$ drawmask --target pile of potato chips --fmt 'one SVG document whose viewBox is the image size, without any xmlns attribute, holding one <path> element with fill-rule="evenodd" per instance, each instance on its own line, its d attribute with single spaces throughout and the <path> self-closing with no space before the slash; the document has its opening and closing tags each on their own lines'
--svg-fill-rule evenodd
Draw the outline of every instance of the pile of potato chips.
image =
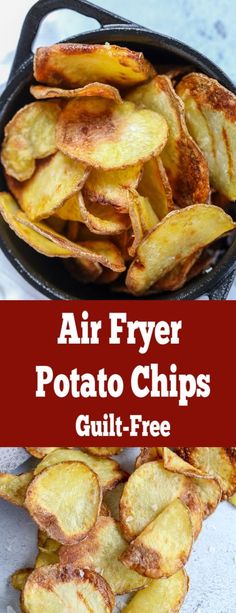
<svg viewBox="0 0 236 613">
<path fill-rule="evenodd" d="M 122 610 L 126 613 L 167 613 L 180 610 L 188 589 L 189 581 L 184 567 L 191 553 L 192 545 L 200 533 L 203 521 L 216 509 L 221 499 L 229 499 L 235 506 L 236 478 L 236 448 L 178 448 L 174 451 L 164 447 L 141 448 L 133 473 L 129 476 L 110 455 L 122 453 L 121 448 L 50 448 L 27 448 L 39 461 L 32 472 L 19 475 L 0 474 L 0 496 L 16 505 L 25 507 L 38 526 L 38 552 L 34 568 L 17 570 L 12 577 L 12 585 L 21 592 L 21 610 L 26 613 L 79 611 L 95 613 L 111 613 L 114 609 L 116 596 L 127 594 L 127 602 Z"/>
<path fill-rule="evenodd" d="M 45 256 L 64 258 L 68 273 L 82 283 L 110 284 L 111 288 L 141 296 L 149 293 L 179 289 L 191 278 L 207 270 L 214 262 L 216 251 L 206 249 L 209 245 L 235 228 L 234 222 L 223 208 L 236 197 L 236 97 L 214 80 L 197 73 L 186 74 L 182 79 L 180 74 L 159 75 L 141 53 L 107 43 L 103 45 L 61 44 L 37 50 L 34 61 L 34 76 L 38 83 L 31 86 L 30 91 L 36 101 L 20 109 L 5 128 L 1 157 L 9 193 L 0 193 L 0 212 L 13 231 L 23 240 Z"/>
</svg>

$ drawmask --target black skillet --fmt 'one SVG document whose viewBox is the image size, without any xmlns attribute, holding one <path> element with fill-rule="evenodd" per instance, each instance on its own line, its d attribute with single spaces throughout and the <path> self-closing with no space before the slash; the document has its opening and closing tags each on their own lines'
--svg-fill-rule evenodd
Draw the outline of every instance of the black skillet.
<svg viewBox="0 0 236 613">
<path fill-rule="evenodd" d="M 18 109 L 30 101 L 29 86 L 33 79 L 33 62 L 32 45 L 41 23 L 45 16 L 54 10 L 68 8 L 98 21 L 101 27 L 97 30 L 84 33 L 69 39 L 69 41 L 87 43 L 101 43 L 108 42 L 127 46 L 133 49 L 142 50 L 147 58 L 156 65 L 190 64 L 197 70 L 217 79 L 227 88 L 236 93 L 235 87 L 223 72 L 214 64 L 198 52 L 178 41 L 142 27 L 83 0 L 39 0 L 31 9 L 26 17 L 22 30 L 8 84 L 0 99 L 0 139 L 2 139 L 4 127 Z M 109 289 L 96 286 L 85 286 L 74 281 L 64 269 L 63 264 L 60 259 L 50 259 L 37 253 L 16 237 L 1 218 L 0 223 L 0 243 L 3 251 L 18 272 L 38 290 L 52 299 L 135 299 L 127 294 L 114 294 Z M 230 246 L 224 241 L 224 253 L 215 266 L 213 270 L 191 281 L 182 289 L 172 293 L 165 293 L 158 295 L 158 299 L 184 300 L 197 298 L 204 294 L 208 295 L 210 299 L 225 299 L 232 284 L 236 268 L 236 237 Z M 0 178 L 0 190 L 7 189 L 2 172 Z M 157 296 L 150 296 L 146 299 L 157 299 Z"/>
</svg>

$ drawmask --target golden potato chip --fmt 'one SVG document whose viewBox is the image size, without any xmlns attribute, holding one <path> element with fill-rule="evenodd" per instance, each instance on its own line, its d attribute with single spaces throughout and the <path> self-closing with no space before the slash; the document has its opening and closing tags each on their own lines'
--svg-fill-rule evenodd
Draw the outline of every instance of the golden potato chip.
<svg viewBox="0 0 236 613">
<path fill-rule="evenodd" d="M 0 497 L 18 506 L 23 506 L 25 501 L 26 492 L 29 485 L 33 478 L 33 472 L 28 472 L 18 475 L 6 473 L 0 473 Z"/>
<path fill-rule="evenodd" d="M 166 172 L 160 157 L 155 156 L 144 164 L 142 177 L 138 187 L 138 191 L 142 196 L 147 197 L 155 213 L 160 220 L 172 210 L 174 206 L 173 203 L 172 192 Z"/>
<path fill-rule="evenodd" d="M 168 175 L 173 194 L 174 201 L 178 206 L 183 207 L 198 203 L 208 203 L 210 194 L 208 166 L 204 156 L 188 132 L 186 125 L 184 113 L 184 106 L 181 100 L 176 94 L 172 86 L 169 78 L 163 75 L 159 75 L 146 85 L 134 89 L 127 97 L 127 99 L 151 110 L 161 114 L 167 121 L 169 132 L 167 143 L 161 155 L 163 163 Z"/>
<path fill-rule="evenodd" d="M 53 87 L 42 86 L 42 85 L 31 86 L 30 92 L 36 99 L 67 98 L 90 97 L 102 97 L 110 99 L 117 102 L 122 102 L 120 94 L 118 90 L 110 85 L 94 82 L 96 83 L 90 83 L 81 88 L 73 89 L 64 89 Z"/>
<path fill-rule="evenodd" d="M 73 195 L 68 199 L 67 199 L 61 207 L 55 211 L 55 216 L 60 219 L 68 221 L 83 222 L 83 221 L 78 201 L 78 193 L 77 193 Z"/>
<path fill-rule="evenodd" d="M 23 210 L 31 220 L 39 220 L 47 218 L 57 211 L 67 200 L 81 188 L 85 182 L 89 172 L 87 168 L 82 164 L 65 156 L 61 152 L 57 152 L 51 157 L 38 163 L 35 174 L 27 181 L 23 183 L 18 182 L 14 179 L 8 177 L 8 187 L 17 200 Z"/>
<path fill-rule="evenodd" d="M 56 564 L 57 565 L 44 566 L 33 571 L 26 582 L 22 595 L 23 610 L 25 613 L 54 612 L 71 611 L 83 613 L 91 612 L 102 613 L 112 613 L 114 602 L 114 597 L 108 585 L 104 579 L 96 573 L 85 569 L 75 568 L 71 566 L 63 566 Z"/>
<path fill-rule="evenodd" d="M 80 462 L 69 461 L 50 466 L 44 470 L 34 478 L 27 490 L 25 502 L 26 507 L 34 519 L 41 529 L 46 531 L 50 537 L 64 544 L 73 544 L 85 537 L 88 532 L 94 525 L 100 512 L 101 500 L 101 491 L 97 476 L 89 467 Z M 45 457 L 50 458 L 50 454 Z"/>
<path fill-rule="evenodd" d="M 161 278 L 155 283 L 151 291 L 175 291 L 181 288 L 186 283 L 189 274 L 194 265 L 198 260 L 202 252 L 201 250 L 198 250 L 180 263 L 176 265 L 173 269 Z"/>
<path fill-rule="evenodd" d="M 202 506 L 191 479 L 182 474 L 172 473 L 164 468 L 163 461 L 159 460 L 146 463 L 137 468 L 125 484 L 123 493 L 120 502 L 120 518 L 122 529 L 127 540 L 132 540 L 141 533 L 148 524 L 152 521 L 176 498 L 180 498 L 188 507 L 190 511 L 194 532 L 195 539 L 201 529 L 202 521 Z"/>
<path fill-rule="evenodd" d="M 13 588 L 17 590 L 22 591 L 27 580 L 29 576 L 33 570 L 32 568 L 27 568 L 23 569 L 20 569 L 15 572 L 11 577 L 10 581 Z"/>
<path fill-rule="evenodd" d="M 152 207 L 148 199 L 141 196 L 134 190 L 130 190 L 129 213 L 132 226 L 132 230 L 133 240 L 131 245 L 128 249 L 129 254 L 132 258 L 135 256 L 137 249 L 142 240 L 148 233 L 151 230 L 157 225 L 159 220 Z"/>
<path fill-rule="evenodd" d="M 1 157 L 1 161 L 8 175 L 12 176 L 19 181 L 24 181 L 31 178 L 35 170 L 35 160 L 44 158 L 56 152 L 57 148 L 56 143 L 55 132 L 56 126 L 61 110 L 59 103 L 53 102 L 35 102 L 19 110 L 5 128 L 5 136 L 2 147 Z"/>
<path fill-rule="evenodd" d="M 60 551 L 60 563 L 64 565 L 70 565 L 79 566 L 83 568 L 88 568 L 97 572 L 104 578 L 110 586 L 114 594 L 123 594 L 138 589 L 147 585 L 147 581 L 135 571 L 131 570 L 127 570 L 120 560 L 120 558 L 127 548 L 127 543 L 122 535 L 120 528 L 119 523 L 110 517 L 99 517 L 95 526 L 81 543 L 70 547 L 66 546 L 62 547 Z"/>
<path fill-rule="evenodd" d="M 129 49 L 107 43 L 103 45 L 93 45 L 73 43 L 56 44 L 50 47 L 37 49 L 34 61 L 34 75 L 37 81 L 48 84 L 50 86 L 62 86 L 67 88 L 80 87 L 93 82 L 107 83 L 120 87 L 129 87 L 138 83 L 144 82 L 155 74 L 155 70 L 151 65 L 144 57 L 142 53 L 133 51 Z"/>
<path fill-rule="evenodd" d="M 236 494 L 235 494 L 229 498 L 229 502 L 233 505 L 236 506 Z"/>
<path fill-rule="evenodd" d="M 81 221 L 88 227 L 90 231 L 96 234 L 109 235 L 113 235 L 122 233 L 125 230 L 130 227 L 130 220 L 128 215 L 121 215 L 114 209 L 112 205 L 104 205 L 97 203 L 90 203 L 89 201 L 85 200 L 81 192 L 78 195 L 78 201 L 81 218 Z"/>
<path fill-rule="evenodd" d="M 63 462 L 76 461 L 86 464 L 90 469 L 96 473 L 101 487 L 104 492 L 113 488 L 121 481 L 127 478 L 127 474 L 120 467 L 116 461 L 109 458 L 101 458 L 93 456 L 76 449 L 60 449 L 48 455 L 39 463 L 35 469 L 34 474 L 38 474 L 47 467 Z"/>
<path fill-rule="evenodd" d="M 109 510 L 111 515 L 115 520 L 119 521 L 120 517 L 120 509 L 119 511 L 120 504 L 120 500 L 123 493 L 124 487 L 124 482 L 120 482 L 116 487 L 111 490 L 106 492 L 103 499 Z"/>
<path fill-rule="evenodd" d="M 41 459 L 49 453 L 50 453 L 58 448 L 56 447 L 37 447 L 39 448 L 33 447 L 26 447 L 25 449 L 32 455 L 37 458 Z"/>
<path fill-rule="evenodd" d="M 135 189 L 138 185 L 141 173 L 141 164 L 137 164 L 123 169 L 111 170 L 106 170 L 106 171 L 94 169 L 91 172 L 86 182 L 83 190 L 86 197 L 92 202 L 103 204 L 111 204 L 119 213 L 128 213 L 129 207 L 129 189 L 131 188 Z"/>
<path fill-rule="evenodd" d="M 236 136 L 236 96 L 225 88 L 215 80 L 210 78 L 205 75 L 197 73 L 193 73 L 183 78 L 179 84 L 177 90 L 178 94 L 184 102 L 187 126 L 191 134 L 206 157 L 209 167 L 211 184 L 216 189 L 224 196 L 231 200 L 235 200 L 236 196 L 236 148 L 235 144 Z"/>
<path fill-rule="evenodd" d="M 98 456 L 104 457 L 108 457 L 111 455 L 116 455 L 121 453 L 122 449 L 123 448 L 113 447 L 90 447 L 88 448 L 83 448 L 87 451 L 93 455 Z"/>
<path fill-rule="evenodd" d="M 168 578 L 164 578 L 156 580 L 152 580 L 149 584 L 147 588 L 138 592 L 124 608 L 122 613 L 178 613 L 180 610 L 188 590 L 189 581 L 186 572 L 182 569 L 175 574 Z"/>
<path fill-rule="evenodd" d="M 87 284 L 85 283 L 97 282 L 98 278 L 102 275 L 102 266 L 97 262 L 91 261 L 85 257 L 81 258 L 75 258 L 65 261 L 65 265 L 66 269 L 71 275 L 75 280 Z"/>
<path fill-rule="evenodd" d="M 131 292 L 138 295 L 142 294 L 161 278 L 175 267 L 179 263 L 194 253 L 212 242 L 224 234 L 234 229 L 235 225 L 231 217 L 219 208 L 212 205 L 203 204 L 200 206 L 196 204 L 181 210 L 171 211 L 141 243 L 138 247 L 136 257 L 129 269 L 126 280 L 126 285 Z"/>
<path fill-rule="evenodd" d="M 167 124 L 164 118 L 157 113 L 150 110 L 137 108 L 131 101 L 120 104 L 101 98 L 84 98 L 71 100 L 61 113 L 57 126 L 56 135 L 58 149 L 83 163 L 92 167 L 108 170 L 130 166 L 149 159 L 154 154 L 158 155 L 166 145 L 168 131 Z"/>
<path fill-rule="evenodd" d="M 176 452 L 185 460 L 197 468 L 214 477 L 218 480 L 222 489 L 222 497 L 225 499 L 234 494 L 236 490 L 236 452 L 234 448 L 212 447 L 194 447 L 192 448 L 176 448 Z"/>
<path fill-rule="evenodd" d="M 122 563 L 128 567 L 147 577 L 155 579 L 163 577 L 168 577 L 180 570 L 187 561 L 191 551 L 193 540 L 193 535 L 191 518 L 189 510 L 185 504 L 180 500 L 176 499 L 165 508 L 141 533 L 130 545 L 121 556 Z"/>
</svg>

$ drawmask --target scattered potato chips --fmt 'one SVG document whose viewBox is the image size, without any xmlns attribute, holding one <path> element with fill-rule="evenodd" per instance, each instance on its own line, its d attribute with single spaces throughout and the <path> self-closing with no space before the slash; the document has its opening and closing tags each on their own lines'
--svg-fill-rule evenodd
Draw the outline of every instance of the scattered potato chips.
<svg viewBox="0 0 236 613">
<path fill-rule="evenodd" d="M 73 568 L 72 566 L 62 566 L 58 564 L 39 568 L 33 571 L 30 575 L 23 589 L 22 598 L 23 610 L 27 613 L 39 613 L 39 611 L 51 612 L 62 611 L 63 606 L 64 611 L 77 611 L 83 613 L 87 612 L 106 613 L 112 613 L 114 602 L 114 597 L 106 581 L 99 575 L 86 569 Z"/>
<path fill-rule="evenodd" d="M 226 89 L 215 80 L 210 78 L 205 75 L 197 73 L 192 73 L 183 78 L 177 88 L 178 95 L 182 98 L 185 106 L 186 121 L 191 134 L 204 154 L 208 163 L 212 185 L 216 189 L 229 200 L 235 200 L 236 194 L 236 96 L 231 92 Z"/>
<path fill-rule="evenodd" d="M 149 62 L 146 61 L 142 53 L 133 51 L 124 47 L 113 45 L 107 43 L 103 45 L 95 45 L 66 43 L 54 45 L 46 48 L 39 48 L 36 52 L 34 64 L 34 75 L 37 81 L 48 84 L 50 86 L 79 87 L 96 82 L 103 83 L 107 83 L 120 87 L 129 87 L 138 83 L 144 82 L 155 74 L 155 71 Z"/>
<path fill-rule="evenodd" d="M 198 250 L 212 242 L 224 234 L 234 229 L 235 225 L 231 218 L 221 209 L 212 205 L 201 204 L 201 206 L 196 204 L 190 207 L 169 213 L 139 245 L 136 256 L 129 269 L 126 280 L 126 285 L 131 292 L 138 295 L 142 294 L 177 265 Z"/>
<path fill-rule="evenodd" d="M 127 548 L 127 543 L 122 535 L 119 524 L 115 520 L 110 517 L 100 517 L 95 526 L 88 535 L 80 544 L 69 547 L 63 546 L 60 551 L 60 561 L 62 565 L 72 564 L 79 567 L 88 568 L 97 572 L 106 579 L 114 594 L 121 594 L 139 589 L 147 584 L 147 580 L 133 570 L 127 570 L 120 560 L 120 558 Z"/>
<path fill-rule="evenodd" d="M 90 174 L 86 182 L 83 190 L 89 201 L 99 203 L 104 205 L 109 204 L 113 206 L 120 213 L 129 213 L 129 188 L 137 188 L 141 174 L 142 164 L 137 164 L 133 166 L 129 166 L 123 169 L 113 170 L 101 170 L 93 169 Z"/>
<path fill-rule="evenodd" d="M 224 499 L 229 497 L 236 492 L 236 453 L 235 448 L 211 447 L 196 447 L 192 448 L 177 448 L 176 450 L 182 458 L 197 468 L 207 473 L 212 476 L 217 478 L 222 489 L 222 496 Z"/>
<path fill-rule="evenodd" d="M 49 536 L 63 544 L 73 544 L 85 537 L 88 532 L 94 525 L 100 512 L 101 500 L 101 492 L 97 476 L 89 467 L 80 462 L 72 462 L 70 461 L 50 466 L 44 470 L 34 478 L 26 493 L 25 505 L 36 522 L 42 530 L 46 530 Z"/>
<path fill-rule="evenodd" d="M 168 77 L 163 75 L 159 75 L 146 85 L 143 85 L 135 89 L 128 95 L 127 99 L 132 101 L 141 106 L 161 114 L 166 119 L 169 129 L 169 133 L 167 143 L 161 155 L 164 166 L 167 172 L 172 189 L 175 202 L 178 206 L 183 207 L 191 205 L 200 202 L 207 203 L 210 195 L 209 176 L 207 163 L 203 155 L 196 144 L 190 136 L 186 127 L 183 104 L 175 92 Z"/>
<path fill-rule="evenodd" d="M 155 213 L 160 220 L 174 208 L 172 196 L 172 192 L 166 172 L 162 162 L 161 158 L 156 156 L 152 158 L 147 162 L 145 164 L 143 168 L 143 173 L 138 188 L 139 193 L 143 196 L 147 197 Z"/>
<path fill-rule="evenodd" d="M 91 203 L 83 198 L 82 193 L 78 193 L 78 200 L 81 219 L 92 233 L 105 235 L 115 235 L 123 232 L 130 227 L 130 219 L 128 215 L 122 215 L 115 211 L 112 205 L 104 205 L 97 203 Z"/>
<path fill-rule="evenodd" d="M 28 472 L 20 475 L 16 475 L 5 473 L 0 473 L 0 497 L 18 506 L 23 506 L 25 501 L 26 492 L 29 485 L 32 480 L 33 476 L 33 472 Z"/>
<path fill-rule="evenodd" d="M 151 581 L 148 587 L 138 592 L 124 608 L 122 613 L 178 613 L 180 610 L 188 590 L 188 578 L 186 573 L 184 570 L 180 570 L 175 574 L 170 577 Z"/>
<path fill-rule="evenodd" d="M 57 125 L 57 146 L 63 153 L 72 157 L 87 165 L 105 170 L 109 170 L 134 165 L 140 162 L 148 160 L 154 154 L 159 155 L 166 143 L 168 130 L 165 119 L 157 113 L 146 109 L 139 109 L 131 102 L 125 102 L 121 105 L 102 98 L 85 98 L 70 101 L 62 112 Z"/>
<path fill-rule="evenodd" d="M 35 457 L 40 459 L 42 458 L 56 449 L 58 449 L 55 447 L 26 447 L 26 449 L 29 453 Z"/>
<path fill-rule="evenodd" d="M 1 161 L 8 175 L 9 175 L 20 181 L 24 181 L 31 178 L 35 169 L 35 160 L 44 158 L 56 152 L 56 143 L 55 132 L 57 121 L 61 112 L 61 108 L 59 104 L 55 102 L 35 102 L 17 111 L 17 113 L 5 128 L 5 136 L 2 147 Z"/>
<path fill-rule="evenodd" d="M 96 82 L 95 83 L 91 83 L 81 88 L 73 89 L 64 89 L 53 87 L 49 87 L 38 85 L 30 87 L 30 92 L 36 99 L 65 98 L 90 97 L 102 97 L 110 99 L 121 103 L 122 101 L 121 97 L 118 90 L 114 87 Z"/>
</svg>

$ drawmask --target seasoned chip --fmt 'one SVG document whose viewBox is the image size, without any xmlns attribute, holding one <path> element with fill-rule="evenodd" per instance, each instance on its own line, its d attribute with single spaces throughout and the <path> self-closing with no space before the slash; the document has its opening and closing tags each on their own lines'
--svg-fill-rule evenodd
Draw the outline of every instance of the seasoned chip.
<svg viewBox="0 0 236 613">
<path fill-rule="evenodd" d="M 120 482 L 116 487 L 109 491 L 105 493 L 104 497 L 103 499 L 105 503 L 110 511 L 111 515 L 115 520 L 119 521 L 120 517 L 120 509 L 119 511 L 120 504 L 120 500 L 123 493 L 124 487 L 124 483 Z"/>
<path fill-rule="evenodd" d="M 70 101 L 61 113 L 57 126 L 57 146 L 63 153 L 72 157 L 87 165 L 105 170 L 109 170 L 134 165 L 142 161 L 146 161 L 154 154 L 159 155 L 166 143 L 168 130 L 166 120 L 157 113 L 150 110 L 137 108 L 132 102 L 126 102 L 119 104 L 100 98 L 84 98 Z"/>
<path fill-rule="evenodd" d="M 33 447 L 26 447 L 25 449 L 32 455 L 37 458 L 41 459 L 49 453 L 50 453 L 58 448 L 56 447 L 37 447 L 39 448 Z"/>
<path fill-rule="evenodd" d="M 122 470 L 117 462 L 109 458 L 103 458 L 93 457 L 90 455 L 79 450 L 71 449 L 60 449 L 48 455 L 39 463 L 35 469 L 34 474 L 38 474 L 47 467 L 63 462 L 76 461 L 84 463 L 96 473 L 101 487 L 104 492 L 113 488 L 121 481 L 123 481 L 128 475 Z"/>
<path fill-rule="evenodd" d="M 90 447 L 84 449 L 93 455 L 104 457 L 108 457 L 111 455 L 115 455 L 120 454 L 120 453 L 122 450 L 122 448 L 114 447 Z"/>
<path fill-rule="evenodd" d="M 22 591 L 27 580 L 29 576 L 33 570 L 32 568 L 27 568 L 23 569 L 20 569 L 15 572 L 11 577 L 10 581 L 13 588 L 17 590 Z"/>
<path fill-rule="evenodd" d="M 138 187 L 138 190 L 141 195 L 148 198 L 153 209 L 159 219 L 161 219 L 173 209 L 173 203 L 172 192 L 166 172 L 160 157 L 155 156 L 144 164 L 142 177 Z"/>
<path fill-rule="evenodd" d="M 163 461 L 159 460 L 146 463 L 142 465 L 132 473 L 124 487 L 123 494 L 120 501 L 120 519 L 123 531 L 127 540 L 131 540 L 140 534 L 148 524 L 152 521 L 176 498 L 180 498 L 189 508 L 191 515 L 195 539 L 201 528 L 202 522 L 202 508 L 201 503 L 191 479 L 182 474 L 172 473 L 164 468 Z"/>
<path fill-rule="evenodd" d="M 167 215 L 141 243 L 138 247 L 136 257 L 129 269 L 126 280 L 126 284 L 129 290 L 135 294 L 142 294 L 177 265 L 198 250 L 204 247 L 222 235 L 234 229 L 235 225 L 231 217 L 219 208 L 212 205 L 203 204 L 200 206 L 196 204 L 181 210 L 173 211 Z"/>
<path fill-rule="evenodd" d="M 80 462 L 67 461 L 48 467 L 35 477 L 27 490 L 25 504 L 30 513 L 41 529 L 46 531 L 50 537 L 64 544 L 73 544 L 85 537 L 88 532 L 94 525 L 100 512 L 101 500 L 101 491 L 97 476 L 89 467 Z M 50 458 L 50 454 L 45 458 Z"/>
<path fill-rule="evenodd" d="M 127 99 L 161 114 L 166 119 L 169 129 L 169 134 L 167 143 L 161 155 L 163 163 L 168 175 L 173 194 L 174 201 L 178 206 L 183 207 L 198 203 L 207 203 L 210 195 L 208 166 L 204 156 L 188 132 L 185 121 L 184 108 L 182 101 L 176 94 L 168 77 L 162 75 L 156 77 L 149 83 L 134 90 L 128 95 Z"/>
<path fill-rule="evenodd" d="M 146 589 L 138 592 L 124 608 L 122 613 L 178 613 L 180 610 L 188 590 L 189 581 L 186 572 L 182 569 L 175 574 L 168 578 L 164 578 L 156 580 L 152 580 Z"/>
<path fill-rule="evenodd" d="M 193 73 L 183 78 L 178 86 L 177 91 L 184 103 L 185 107 L 186 121 L 190 132 L 207 159 L 209 167 L 211 184 L 216 189 L 229 200 L 235 200 L 236 194 L 236 96 L 225 88 L 215 80 L 198 73 Z"/>
<path fill-rule="evenodd" d="M 27 181 L 23 183 L 18 182 L 14 179 L 8 177 L 8 187 L 15 197 L 23 210 L 31 220 L 38 220 L 46 218 L 52 215 L 62 206 L 64 202 L 80 189 L 84 184 L 88 175 L 88 169 L 82 164 L 76 160 L 72 160 L 61 153 L 62 152 L 58 152 L 51 157 L 38 163 L 36 171 L 33 177 Z"/>
<path fill-rule="evenodd" d="M 32 572 L 25 585 L 22 596 L 23 609 L 26 613 L 53 612 L 71 611 L 83 613 L 91 612 L 102 613 L 112 613 L 114 602 L 114 597 L 108 585 L 104 579 L 96 573 L 85 569 L 75 568 L 71 566 L 62 566 L 57 564 L 39 568 Z"/>
<path fill-rule="evenodd" d="M 64 89 L 53 87 L 48 87 L 40 85 L 32 86 L 31 85 L 30 92 L 36 99 L 65 98 L 92 97 L 102 97 L 110 99 L 121 103 L 122 101 L 119 91 L 114 87 L 100 83 L 96 82 L 94 83 L 90 83 L 82 88 L 72 89 Z"/>
<path fill-rule="evenodd" d="M 78 193 L 77 193 L 73 195 L 68 199 L 67 199 L 61 207 L 55 211 L 55 216 L 60 219 L 70 221 L 81 222 L 83 221 L 78 201 Z"/>
<path fill-rule="evenodd" d="M 106 171 L 93 169 L 90 174 L 84 186 L 84 193 L 90 201 L 102 204 L 111 204 L 119 213 L 128 213 L 129 207 L 129 189 L 131 188 L 135 189 L 138 185 L 141 173 L 141 164 L 137 164 L 133 166 L 126 167 L 128 168 Z"/>
<path fill-rule="evenodd" d="M 168 577 L 180 570 L 187 561 L 191 551 L 193 540 L 193 535 L 191 518 L 189 510 L 181 500 L 177 499 L 168 505 L 143 531 L 130 545 L 128 549 L 122 554 L 121 559 L 124 564 L 128 567 L 147 577 L 155 579 L 163 577 Z"/>
<path fill-rule="evenodd" d="M 5 138 L 2 146 L 1 161 L 8 175 L 9 175 L 20 181 L 24 181 L 31 178 L 35 170 L 35 160 L 44 158 L 56 152 L 57 148 L 55 134 L 56 125 L 61 111 L 60 105 L 55 102 L 35 102 L 19 110 L 5 128 Z"/>
<path fill-rule="evenodd" d="M 205 472 L 217 478 L 222 489 L 222 497 L 225 499 L 234 494 L 236 490 L 236 453 L 234 448 L 212 447 L 194 447 L 192 448 L 176 448 L 177 453 L 185 460 L 200 470 Z"/>
<path fill-rule="evenodd" d="M 130 220 L 128 215 L 122 215 L 117 212 L 112 205 L 105 205 L 97 203 L 91 203 L 87 200 L 85 200 L 81 192 L 78 195 L 78 201 L 81 218 L 81 221 L 88 227 L 90 231 L 96 234 L 111 235 L 120 234 L 130 227 Z"/>
<path fill-rule="evenodd" d="M 159 220 L 152 207 L 148 199 L 141 196 L 134 190 L 130 190 L 129 207 L 129 213 L 131 221 L 132 227 L 133 242 L 132 243 L 128 250 L 130 256 L 133 257 L 135 256 L 137 249 L 142 240 L 148 233 L 151 230 L 157 225 Z"/>
<path fill-rule="evenodd" d="M 29 485 L 33 478 L 33 472 L 28 472 L 19 475 L 15 475 L 7 473 L 0 473 L 0 497 L 18 506 L 23 506 L 25 501 L 26 492 Z"/>
<path fill-rule="evenodd" d="M 93 82 L 108 83 L 116 86 L 127 87 L 144 82 L 155 74 L 155 71 L 149 62 L 146 61 L 142 53 L 133 51 L 124 47 L 113 45 L 107 43 L 103 45 L 94 45 L 70 43 L 59 44 L 44 48 L 37 49 L 34 62 L 34 75 L 37 81 L 50 85 L 68 87 L 66 88 L 80 87 Z"/>
<path fill-rule="evenodd" d="M 100 517 L 95 526 L 88 535 L 80 544 L 69 547 L 62 547 L 60 551 L 60 562 L 64 565 L 71 564 L 92 570 L 96 570 L 100 575 L 104 577 L 110 586 L 114 594 L 121 594 L 135 590 L 145 586 L 148 582 L 134 570 L 127 570 L 120 560 L 120 558 L 127 548 L 127 543 L 122 535 L 119 524 L 115 520 L 110 517 Z"/>
</svg>

